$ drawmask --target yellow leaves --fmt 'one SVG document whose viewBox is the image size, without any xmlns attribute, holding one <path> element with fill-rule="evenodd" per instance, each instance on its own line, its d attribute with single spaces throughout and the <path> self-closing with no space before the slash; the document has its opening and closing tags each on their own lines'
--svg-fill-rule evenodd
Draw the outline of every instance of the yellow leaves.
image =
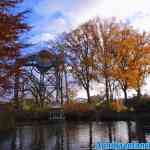
<svg viewBox="0 0 150 150">
<path fill-rule="evenodd" d="M 112 74 L 113 78 L 121 82 L 126 82 L 128 86 L 128 88 L 137 88 L 137 83 L 142 83 L 142 82 L 144 78 L 143 77 L 143 72 L 141 75 L 140 69 L 135 67 L 135 69 L 132 65 L 132 67 L 130 67 L 125 70 L 123 70 L 119 68 L 113 68 L 113 72 Z"/>
<path fill-rule="evenodd" d="M 88 66 L 92 66 L 93 62 L 91 57 L 87 57 L 83 59 L 82 63 Z"/>
<path fill-rule="evenodd" d="M 150 44 L 149 44 L 145 41 L 145 37 L 141 36 L 140 33 L 135 32 L 132 28 L 128 28 L 128 31 L 127 29 L 123 29 L 120 31 L 118 31 L 118 37 L 115 39 L 113 39 L 113 44 L 115 48 L 115 54 L 113 58 L 112 57 L 114 64 L 112 67 L 112 77 L 120 82 L 126 82 L 128 86 L 128 88 L 137 88 L 137 84 L 142 84 L 144 79 L 144 76 L 146 72 L 145 67 L 150 64 Z"/>
</svg>

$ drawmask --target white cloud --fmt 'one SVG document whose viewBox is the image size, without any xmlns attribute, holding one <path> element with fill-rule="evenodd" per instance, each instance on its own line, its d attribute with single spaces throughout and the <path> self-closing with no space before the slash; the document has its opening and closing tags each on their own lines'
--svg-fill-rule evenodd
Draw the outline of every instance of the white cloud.
<svg viewBox="0 0 150 150">
<path fill-rule="evenodd" d="M 50 40 L 54 40 L 52 39 L 56 38 L 57 35 L 63 33 L 61 32 L 68 31 L 70 29 L 67 24 L 65 20 L 63 18 L 59 18 L 53 21 L 49 21 L 43 24 L 41 22 L 36 28 L 35 26 L 35 31 L 33 32 L 36 32 L 37 30 L 38 33 L 32 37 L 30 38 L 29 42 L 33 43 L 34 44 L 41 42 L 45 42 Z"/>
<path fill-rule="evenodd" d="M 63 31 L 68 31 L 69 27 L 70 28 L 67 23 L 63 18 L 58 18 L 58 19 L 51 23 L 49 27 L 51 27 L 54 31 L 55 29 L 57 33 L 61 33 Z"/>
<path fill-rule="evenodd" d="M 104 18 L 107 17 L 115 17 L 122 20 L 129 20 L 132 25 L 136 28 L 140 30 L 150 30 L 150 9 L 149 0 L 78 0 L 74 1 L 66 0 L 62 0 L 60 3 L 60 0 L 43 0 L 38 3 L 38 4 L 34 6 L 34 12 L 41 17 L 41 21 L 40 19 L 38 24 L 37 22 L 38 29 L 42 32 L 40 36 L 42 37 L 41 40 L 47 41 L 48 37 L 51 39 L 51 37 L 56 37 L 52 35 L 54 34 L 56 35 L 61 33 L 62 32 L 70 30 L 72 28 L 74 28 L 92 18 L 96 16 L 99 16 Z M 57 12 L 58 12 L 62 14 L 62 16 L 54 18 L 49 18 L 49 17 Z"/>
<path fill-rule="evenodd" d="M 30 43 L 35 44 L 43 42 L 46 42 L 55 38 L 55 35 L 54 35 L 50 33 L 41 33 L 41 34 L 31 37 L 29 41 Z"/>
<path fill-rule="evenodd" d="M 84 0 L 84 4 L 82 0 L 78 4 L 78 9 L 76 6 L 72 9 L 68 15 L 70 17 L 70 21 L 74 23 L 72 24 L 75 26 L 82 23 L 95 16 L 106 17 L 115 17 L 119 19 L 124 20 L 130 19 L 131 24 L 137 28 L 140 29 L 145 30 L 149 30 L 150 28 L 150 9 L 149 0 L 102 0 L 88 0 L 87 4 Z"/>
<path fill-rule="evenodd" d="M 140 17 L 135 19 L 132 23 L 136 29 L 142 30 L 143 32 L 143 30 L 150 31 L 150 14 L 146 14 L 148 15 L 144 15 Z"/>
</svg>

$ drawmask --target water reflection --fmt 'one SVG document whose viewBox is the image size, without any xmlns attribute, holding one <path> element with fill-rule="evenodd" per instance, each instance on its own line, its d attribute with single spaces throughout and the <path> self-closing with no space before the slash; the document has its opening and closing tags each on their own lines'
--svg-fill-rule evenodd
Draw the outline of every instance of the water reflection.
<svg viewBox="0 0 150 150">
<path fill-rule="evenodd" d="M 78 150 L 81 148 L 88 149 L 92 150 L 93 149 L 96 142 L 120 142 L 124 143 L 131 142 L 150 142 L 150 123 L 148 122 L 144 123 L 141 121 L 136 120 L 138 121 L 135 122 L 131 121 L 123 122 L 125 121 L 105 122 L 94 122 L 84 123 L 80 122 L 80 123 L 75 122 L 69 123 L 55 123 L 39 124 L 38 122 L 34 123 L 32 123 L 32 125 L 21 126 L 17 127 L 15 131 L 8 135 L 0 135 L 0 150 Z"/>
</svg>

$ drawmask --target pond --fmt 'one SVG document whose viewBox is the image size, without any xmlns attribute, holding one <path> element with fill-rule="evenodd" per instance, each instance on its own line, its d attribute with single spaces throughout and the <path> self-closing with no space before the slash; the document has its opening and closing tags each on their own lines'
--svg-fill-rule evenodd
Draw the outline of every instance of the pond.
<svg viewBox="0 0 150 150">
<path fill-rule="evenodd" d="M 142 121 L 135 121 L 137 122 L 131 121 L 126 122 L 124 121 L 118 121 L 110 122 L 105 122 L 69 122 L 61 123 L 63 122 L 51 123 L 41 123 L 35 122 L 29 125 L 21 125 L 16 128 L 16 130 L 11 133 L 3 135 L 0 135 L 0 150 L 79 150 L 81 149 L 90 150 L 94 149 L 95 143 L 98 142 L 120 142 L 124 143 L 131 142 L 150 142 L 150 122 L 143 123 Z"/>
</svg>

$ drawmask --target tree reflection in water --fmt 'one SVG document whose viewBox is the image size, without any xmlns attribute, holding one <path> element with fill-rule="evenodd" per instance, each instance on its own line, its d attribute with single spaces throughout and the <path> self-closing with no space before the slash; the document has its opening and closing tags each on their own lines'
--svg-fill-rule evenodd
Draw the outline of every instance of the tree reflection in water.
<svg viewBox="0 0 150 150">
<path fill-rule="evenodd" d="M 34 150 L 41 150 L 45 149 L 44 136 L 44 128 L 42 126 L 38 126 L 38 124 L 35 124 L 33 130 L 32 137 L 33 135 L 32 148 Z"/>
<path fill-rule="evenodd" d="M 62 123 L 52 123 L 42 124 L 37 122 L 27 126 L 21 126 L 17 127 L 15 131 L 8 135 L 1 135 L 0 133 L 0 150 L 76 150 L 81 148 L 82 147 L 92 150 L 96 142 L 125 142 L 123 143 L 132 142 L 146 142 L 148 138 L 148 136 L 150 132 L 150 123 L 144 123 L 143 122 L 143 121 L 136 120 L 135 122 L 131 121 L 123 122 L 125 121 L 103 122 L 91 122 L 87 123 L 75 122 L 70 123 L 66 122 L 65 124 L 61 122 Z M 146 130 L 145 128 L 145 124 L 146 124 Z"/>
<path fill-rule="evenodd" d="M 89 124 L 89 149 L 92 150 L 93 148 L 93 132 L 92 125 L 93 125 L 91 121 Z"/>
<path fill-rule="evenodd" d="M 146 139 L 145 139 L 145 131 L 144 131 L 144 125 L 145 123 L 143 123 L 143 121 L 139 120 L 136 121 L 136 132 L 137 132 L 137 139 L 139 141 L 139 143 L 145 143 L 146 142 Z M 147 123 L 146 123 L 147 124 Z M 150 129 L 149 129 L 150 130 Z"/>
</svg>

